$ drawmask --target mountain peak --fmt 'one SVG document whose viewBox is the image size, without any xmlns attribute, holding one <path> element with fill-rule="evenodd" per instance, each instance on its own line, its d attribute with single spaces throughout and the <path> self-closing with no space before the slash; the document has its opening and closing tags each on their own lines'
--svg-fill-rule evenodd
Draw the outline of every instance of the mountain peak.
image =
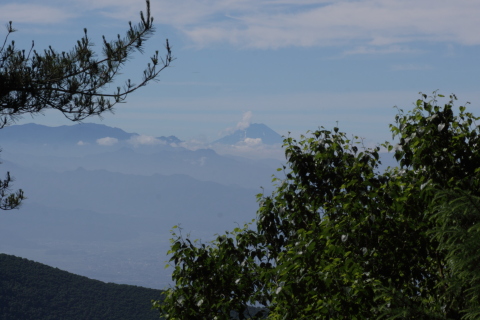
<svg viewBox="0 0 480 320">
<path fill-rule="evenodd" d="M 235 132 L 213 142 L 214 143 L 233 145 L 239 142 L 243 142 L 246 138 L 255 139 L 261 139 L 262 143 L 271 145 L 275 144 L 279 144 L 283 143 L 283 139 L 281 135 L 280 135 L 264 124 L 258 123 L 252 123 L 247 128 L 236 130 Z"/>
</svg>

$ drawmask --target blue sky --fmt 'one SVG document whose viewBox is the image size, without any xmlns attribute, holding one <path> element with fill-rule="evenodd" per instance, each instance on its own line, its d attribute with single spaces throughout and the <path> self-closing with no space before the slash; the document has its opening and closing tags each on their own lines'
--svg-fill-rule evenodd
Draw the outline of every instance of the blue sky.
<svg viewBox="0 0 480 320">
<path fill-rule="evenodd" d="M 291 132 L 295 136 L 322 126 L 333 128 L 338 120 L 341 130 L 364 137 L 372 145 L 390 139 L 388 124 L 394 120 L 395 105 L 406 110 L 411 108 L 420 91 L 428 94 L 436 90 L 445 95 L 456 93 L 459 105 L 469 101 L 471 110 L 477 114 L 480 103 L 479 81 L 480 77 L 480 0 L 358 0 L 354 1 L 296 0 L 151 0 L 152 12 L 157 30 L 146 46 L 144 55 L 137 54 L 124 71 L 124 77 L 138 80 L 150 54 L 156 49 L 163 51 L 164 41 L 168 37 L 176 58 L 171 67 L 160 75 L 160 82 L 151 84 L 131 95 L 125 104 L 118 106 L 114 115 L 106 114 L 102 121 L 93 118 L 88 120 L 151 136 L 175 135 L 182 139 L 202 143 L 215 140 L 242 121 L 264 123 L 282 135 Z M 0 4 L 0 23 L 5 24 L 11 20 L 18 31 L 11 35 L 18 47 L 28 49 L 33 39 L 38 50 L 50 45 L 57 50 L 69 50 L 82 35 L 84 26 L 95 43 L 100 44 L 102 35 L 112 38 L 127 31 L 127 21 L 138 22 L 139 11 L 145 9 L 144 0 L 76 0 L 64 1 L 2 0 Z M 27 117 L 18 123 L 34 122 L 49 125 L 72 124 L 58 114 L 46 111 L 45 116 Z M 0 31 L 2 38 L 7 33 Z"/>
</svg>

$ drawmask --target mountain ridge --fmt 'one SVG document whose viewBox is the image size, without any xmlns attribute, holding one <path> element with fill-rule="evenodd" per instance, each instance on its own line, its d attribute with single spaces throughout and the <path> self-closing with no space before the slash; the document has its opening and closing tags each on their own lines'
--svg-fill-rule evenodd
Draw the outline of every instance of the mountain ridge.
<svg viewBox="0 0 480 320">
<path fill-rule="evenodd" d="M 53 127 L 31 123 L 9 126 L 0 130 L 0 139 L 23 144 L 30 144 L 37 143 L 42 144 L 46 143 L 64 145 L 62 144 L 74 145 L 80 142 L 84 143 L 95 144 L 98 139 L 107 138 L 113 138 L 119 141 L 126 141 L 136 136 L 142 136 L 137 133 L 130 133 L 116 127 L 111 127 L 103 124 L 87 123 L 80 123 L 73 125 L 65 125 Z M 155 138 L 168 144 L 173 143 L 178 144 L 184 142 L 175 136 L 172 135 L 168 136 L 155 137 Z"/>
</svg>

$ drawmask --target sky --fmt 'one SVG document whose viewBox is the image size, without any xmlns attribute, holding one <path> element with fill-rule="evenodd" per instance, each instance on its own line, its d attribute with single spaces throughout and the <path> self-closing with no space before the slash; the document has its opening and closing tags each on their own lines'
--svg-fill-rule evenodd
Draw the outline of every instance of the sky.
<svg viewBox="0 0 480 320">
<path fill-rule="evenodd" d="M 146 42 L 144 55 L 137 53 L 123 70 L 123 78 L 113 86 L 122 85 L 125 77 L 138 82 L 151 54 L 156 50 L 165 53 L 165 39 L 169 39 L 175 60 L 170 67 L 161 73 L 158 82 L 152 83 L 129 96 L 126 103 L 118 106 L 114 114 L 105 114 L 103 119 L 92 118 L 85 121 L 121 128 L 125 131 L 154 136 L 174 135 L 193 144 L 208 143 L 237 128 L 253 123 L 264 123 L 280 134 L 298 136 L 321 126 L 330 129 L 338 124 L 342 131 L 362 137 L 369 144 L 374 145 L 391 139 L 389 128 L 397 111 L 394 106 L 409 111 L 421 92 L 431 95 L 435 90 L 447 96 L 454 92 L 459 99 L 456 104 L 461 105 L 470 102 L 469 108 L 477 115 L 480 104 L 480 0 L 472 0 L 257 0 L 151 0 L 151 7 L 157 32 Z M 141 0 L 0 0 L 0 24 L 11 21 L 18 31 L 9 36 L 19 48 L 29 49 L 33 40 L 38 51 L 50 45 L 58 51 L 69 51 L 82 36 L 84 27 L 95 44 L 101 44 L 102 34 L 111 40 L 127 31 L 128 21 L 139 22 L 139 10 L 145 10 L 145 2 Z M 72 124 L 60 114 L 47 111 L 44 116 L 24 117 L 18 124 L 32 122 L 52 126 Z M 7 34 L 4 28 L 0 33 L 1 40 Z M 102 46 L 97 46 L 100 57 Z"/>
</svg>

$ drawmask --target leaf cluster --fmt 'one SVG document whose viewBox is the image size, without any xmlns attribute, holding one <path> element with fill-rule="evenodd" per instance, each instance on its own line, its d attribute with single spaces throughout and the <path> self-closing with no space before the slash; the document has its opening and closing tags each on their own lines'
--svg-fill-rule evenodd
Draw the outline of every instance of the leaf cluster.
<svg viewBox="0 0 480 320">
<path fill-rule="evenodd" d="M 265 283 L 258 278 L 262 275 L 257 273 L 257 264 L 264 252 L 255 232 L 249 230 L 249 225 L 245 225 L 244 228 L 237 228 L 232 232 L 227 232 L 223 235 L 219 235 L 211 244 L 207 244 L 193 242 L 179 234 L 173 232 L 172 245 L 169 252 L 174 269 L 172 275 L 176 280 L 176 291 L 170 290 L 166 291 L 164 301 L 154 303 L 154 307 L 162 310 L 168 305 L 170 310 L 166 316 L 167 319 L 230 319 L 235 315 L 240 319 L 262 319 L 265 314 L 261 311 L 250 315 L 250 306 L 257 301 L 264 301 L 262 284 Z M 263 264 L 261 265 L 266 268 L 271 267 Z M 192 272 L 194 267 L 196 271 Z"/>
</svg>

